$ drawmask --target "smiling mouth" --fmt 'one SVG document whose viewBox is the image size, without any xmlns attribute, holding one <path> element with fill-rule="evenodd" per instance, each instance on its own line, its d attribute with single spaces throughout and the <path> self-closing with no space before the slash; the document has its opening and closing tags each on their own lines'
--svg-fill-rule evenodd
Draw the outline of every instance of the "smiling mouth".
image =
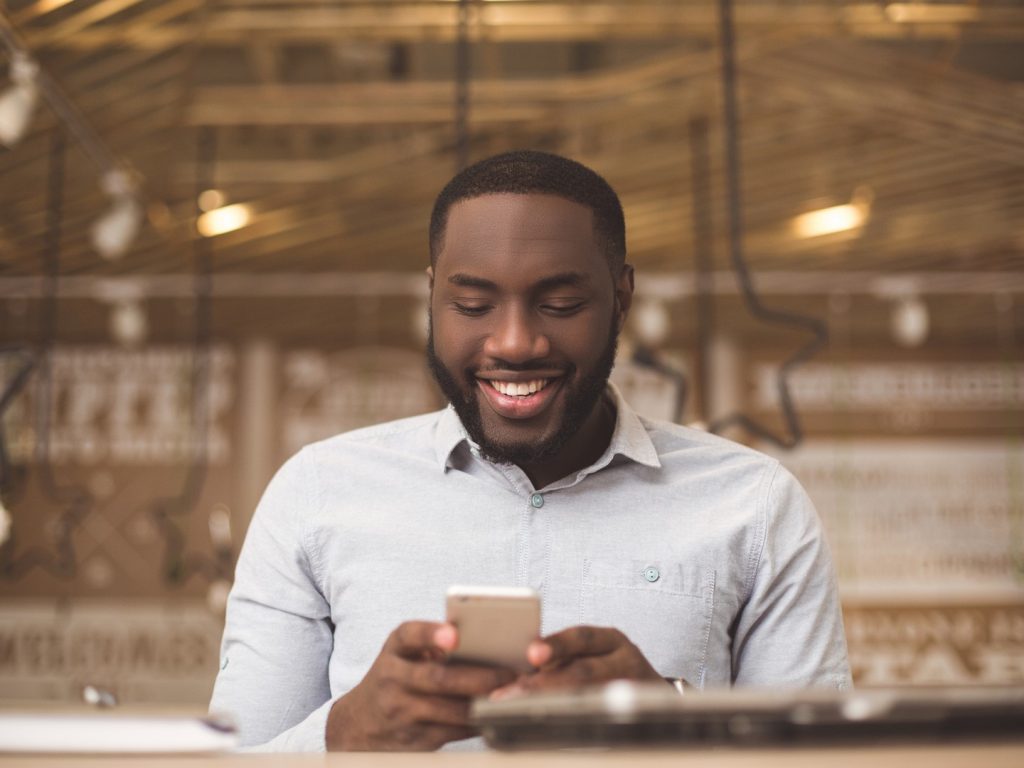
<svg viewBox="0 0 1024 768">
<path fill-rule="evenodd" d="M 521 420 L 534 418 L 549 408 L 553 400 L 561 389 L 562 376 L 550 376 L 523 380 L 512 380 L 496 378 L 478 378 L 478 385 L 491 410 L 499 416 L 506 419 Z"/>
<path fill-rule="evenodd" d="M 542 390 L 553 380 L 551 379 L 536 379 L 532 380 L 516 382 L 512 381 L 491 380 L 487 380 L 487 384 L 499 393 L 506 396 L 525 398 Z"/>
</svg>

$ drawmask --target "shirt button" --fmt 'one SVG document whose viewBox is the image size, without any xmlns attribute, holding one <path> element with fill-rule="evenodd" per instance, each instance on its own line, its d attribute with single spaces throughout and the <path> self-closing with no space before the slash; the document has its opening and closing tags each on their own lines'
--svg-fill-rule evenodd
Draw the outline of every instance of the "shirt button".
<svg viewBox="0 0 1024 768">
<path fill-rule="evenodd" d="M 544 498 L 542 494 L 538 493 L 534 493 L 530 498 L 531 505 L 535 508 L 539 508 L 543 506 L 544 502 Z"/>
<path fill-rule="evenodd" d="M 645 568 L 643 572 L 644 577 L 647 581 L 652 583 L 657 581 L 660 577 L 660 573 L 657 567 L 650 566 Z"/>
</svg>

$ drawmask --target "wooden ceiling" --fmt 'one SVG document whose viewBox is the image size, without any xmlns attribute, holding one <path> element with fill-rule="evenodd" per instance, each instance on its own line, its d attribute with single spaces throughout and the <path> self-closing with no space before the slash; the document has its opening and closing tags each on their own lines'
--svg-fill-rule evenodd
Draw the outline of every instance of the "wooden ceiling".
<svg viewBox="0 0 1024 768">
<path fill-rule="evenodd" d="M 179 299 L 193 267 L 195 198 L 203 184 L 197 159 L 201 136 L 217 145 L 209 184 L 256 211 L 251 226 L 208 240 L 225 303 L 219 330 L 226 335 L 253 333 L 265 319 L 252 302 L 323 299 L 414 294 L 426 257 L 426 224 L 434 196 L 456 167 L 455 53 L 460 3 L 322 0 L 10 0 L 0 5 L 8 24 L 111 153 L 135 174 L 145 197 L 148 219 L 129 253 L 117 260 L 101 259 L 90 244 L 90 227 L 108 206 L 97 170 L 69 135 L 59 264 L 68 301 L 84 300 L 126 277 L 154 300 Z M 1011 300 L 1019 339 L 1024 335 L 1024 5 L 1015 0 L 888 3 L 847 0 L 736 0 L 745 248 L 750 265 L 780 302 L 821 307 L 834 294 L 865 295 L 880 305 L 889 289 L 927 294 L 949 326 L 982 335 L 996 323 L 990 304 Z M 713 0 L 554 2 L 479 0 L 469 3 L 465 28 L 470 42 L 469 139 L 472 159 L 517 146 L 561 151 L 594 166 L 618 189 L 626 208 L 631 260 L 653 291 L 672 301 L 692 293 L 695 248 L 710 251 L 723 300 L 736 293 L 729 276 L 717 5 Z M 43 105 L 23 141 L 0 153 L 0 297 L 37 296 L 46 234 L 46 183 L 57 116 Z M 802 239 L 792 233 L 794 215 L 848 202 L 856 195 L 871 202 L 866 225 L 850 233 Z M 315 337 L 324 311 L 289 318 L 293 333 Z M 706 243 L 700 246 L 698 220 L 710 223 Z M 864 329 L 877 329 L 877 319 L 865 316 Z"/>
</svg>

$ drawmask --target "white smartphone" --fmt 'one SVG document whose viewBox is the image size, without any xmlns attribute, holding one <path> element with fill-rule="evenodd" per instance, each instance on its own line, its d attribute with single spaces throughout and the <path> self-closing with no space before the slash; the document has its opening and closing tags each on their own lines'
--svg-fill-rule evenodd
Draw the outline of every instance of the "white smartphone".
<svg viewBox="0 0 1024 768">
<path fill-rule="evenodd" d="M 446 595 L 447 620 L 457 627 L 459 636 L 458 648 L 448 657 L 450 661 L 483 664 L 506 667 L 521 671 L 529 671 L 532 667 L 526 657 L 527 646 L 539 637 L 541 624 L 540 595 L 530 588 L 451 586 Z"/>
</svg>

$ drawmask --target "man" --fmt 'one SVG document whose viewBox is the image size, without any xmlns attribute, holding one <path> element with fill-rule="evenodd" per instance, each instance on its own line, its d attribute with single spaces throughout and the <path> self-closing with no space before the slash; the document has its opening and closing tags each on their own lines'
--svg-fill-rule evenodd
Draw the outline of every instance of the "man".
<svg viewBox="0 0 1024 768">
<path fill-rule="evenodd" d="M 432 749 L 474 735 L 466 716 L 472 697 L 510 695 L 617 679 L 686 681 L 696 688 L 733 685 L 845 687 L 850 679 L 833 570 L 815 510 L 797 483 L 775 460 L 709 434 L 638 417 L 607 382 L 633 293 L 633 268 L 626 263 L 625 230 L 619 198 L 601 177 L 576 162 L 540 152 L 513 152 L 485 160 L 458 174 L 438 196 L 431 222 L 429 366 L 452 407 L 443 411 L 348 433 L 305 448 L 283 467 L 266 490 L 248 532 L 229 605 L 219 674 L 211 708 L 236 715 L 244 743 L 274 750 L 371 749 Z M 459 641 L 454 627 L 442 623 L 444 592 L 452 583 L 533 587 L 543 595 L 543 636 L 529 647 L 531 674 L 443 662 Z"/>
</svg>

